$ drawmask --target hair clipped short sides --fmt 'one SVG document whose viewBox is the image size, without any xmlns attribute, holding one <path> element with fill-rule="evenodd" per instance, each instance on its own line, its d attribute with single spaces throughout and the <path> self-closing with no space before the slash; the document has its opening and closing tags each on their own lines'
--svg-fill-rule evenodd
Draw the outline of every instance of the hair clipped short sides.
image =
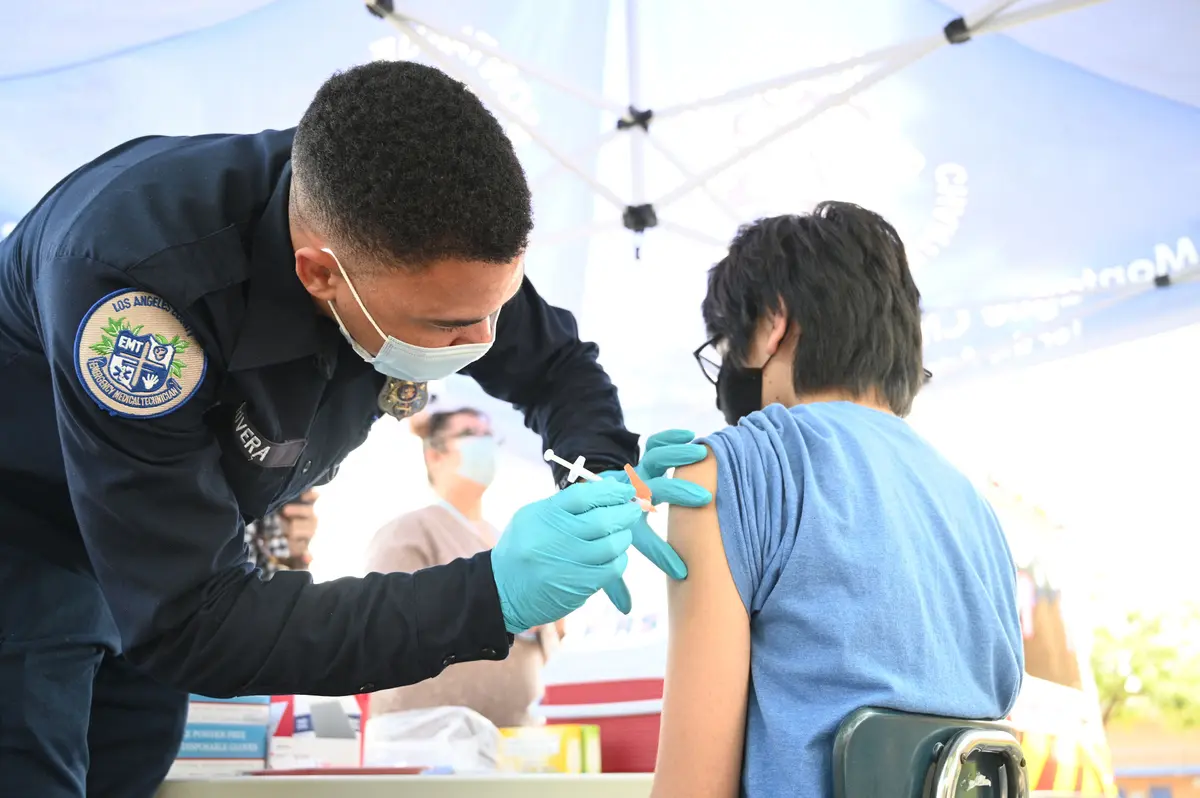
<svg viewBox="0 0 1200 798">
<path fill-rule="evenodd" d="M 513 261 L 526 247 L 532 227 L 531 196 L 523 170 L 511 142 L 496 119 L 466 86 L 434 68 L 410 62 L 376 61 L 336 74 L 322 85 L 297 127 L 293 144 L 293 204 L 333 245 L 352 250 L 377 264 L 416 269 L 447 258 L 503 264 Z"/>
<path fill-rule="evenodd" d="M 743 364 L 760 319 L 772 311 L 784 311 L 802 334 L 795 351 L 794 386 L 799 395 L 839 389 L 859 398 L 877 391 L 896 415 L 907 415 L 923 381 L 920 296 L 909 269 L 903 244 L 895 228 L 879 215 L 849 202 L 822 202 L 811 214 L 770 217 L 741 228 L 730 246 L 727 256 L 709 271 L 708 293 L 701 307 L 709 336 L 726 342 L 726 357 Z"/>
</svg>

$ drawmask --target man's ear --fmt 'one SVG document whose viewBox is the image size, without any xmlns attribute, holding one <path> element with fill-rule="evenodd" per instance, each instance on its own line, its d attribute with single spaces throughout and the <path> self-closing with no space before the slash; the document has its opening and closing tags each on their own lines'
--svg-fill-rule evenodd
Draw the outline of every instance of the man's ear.
<svg viewBox="0 0 1200 798">
<path fill-rule="evenodd" d="M 310 295 L 321 301 L 332 301 L 336 296 L 335 281 L 341 278 L 336 262 L 330 253 L 313 247 L 304 247 L 295 251 L 295 273 Z"/>
<path fill-rule="evenodd" d="M 789 330 L 790 322 L 786 314 L 779 312 L 773 312 L 768 316 L 766 324 L 767 328 L 767 336 L 764 342 L 766 354 L 771 357 L 778 351 L 784 340 L 788 336 Z"/>
</svg>

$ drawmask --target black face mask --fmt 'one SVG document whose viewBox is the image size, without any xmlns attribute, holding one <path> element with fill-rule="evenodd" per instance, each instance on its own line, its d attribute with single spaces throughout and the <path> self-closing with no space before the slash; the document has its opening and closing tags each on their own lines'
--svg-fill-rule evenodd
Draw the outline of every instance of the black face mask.
<svg viewBox="0 0 1200 798">
<path fill-rule="evenodd" d="M 727 362 L 722 362 L 716 384 L 716 404 L 729 425 L 736 425 L 741 418 L 751 413 L 762 409 L 763 368 L 747 368 L 733 366 Z"/>
</svg>

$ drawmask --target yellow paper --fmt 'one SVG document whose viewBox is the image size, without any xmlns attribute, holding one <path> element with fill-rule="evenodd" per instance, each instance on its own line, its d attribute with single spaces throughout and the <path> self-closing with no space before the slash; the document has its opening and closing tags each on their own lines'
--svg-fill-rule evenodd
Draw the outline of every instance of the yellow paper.
<svg viewBox="0 0 1200 798">
<path fill-rule="evenodd" d="M 599 726 L 565 724 L 533 727 L 509 727 L 500 729 L 501 740 L 498 761 L 498 769 L 509 772 L 538 773 L 588 774 L 601 773 Z"/>
</svg>

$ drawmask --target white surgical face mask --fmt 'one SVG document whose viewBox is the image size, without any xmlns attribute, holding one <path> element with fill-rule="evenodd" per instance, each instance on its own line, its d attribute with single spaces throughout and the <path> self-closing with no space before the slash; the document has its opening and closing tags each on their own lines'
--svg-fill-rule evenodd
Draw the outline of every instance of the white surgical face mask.
<svg viewBox="0 0 1200 798">
<path fill-rule="evenodd" d="M 457 471 L 458 475 L 486 487 L 492 483 L 496 469 L 497 442 L 492 435 L 484 436 L 463 436 L 456 439 L 460 461 Z"/>
<path fill-rule="evenodd" d="M 487 321 L 492 338 L 488 342 L 432 348 L 416 346 L 384 333 L 369 313 L 337 257 L 330 249 L 324 248 L 334 259 L 358 306 L 384 342 L 374 357 L 349 334 L 332 302 L 328 304 L 344 337 L 358 355 L 382 374 L 395 379 L 414 382 L 426 382 L 444 379 L 483 357 L 493 345 L 499 313 L 498 309 Z"/>
</svg>

